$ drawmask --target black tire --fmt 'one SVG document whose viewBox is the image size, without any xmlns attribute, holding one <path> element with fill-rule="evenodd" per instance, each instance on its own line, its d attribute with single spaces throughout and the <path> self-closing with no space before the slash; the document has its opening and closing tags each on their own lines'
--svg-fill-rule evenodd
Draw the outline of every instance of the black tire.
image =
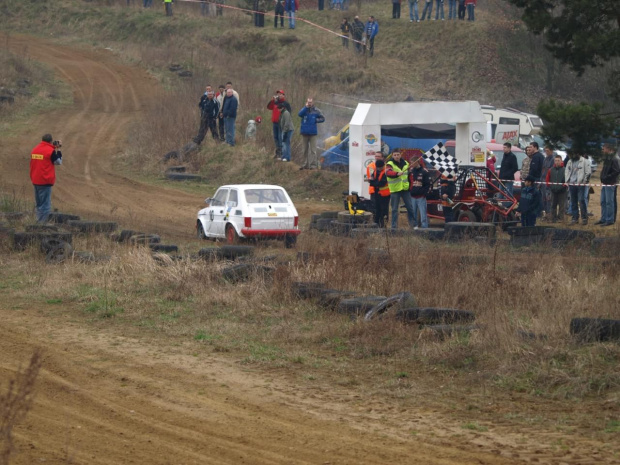
<svg viewBox="0 0 620 465">
<path fill-rule="evenodd" d="M 287 234 L 285 237 L 284 242 L 285 248 L 294 248 L 296 244 L 297 240 L 297 235 Z"/>
<path fill-rule="evenodd" d="M 419 236 L 430 241 L 440 241 L 444 239 L 446 234 L 445 229 L 437 228 L 422 228 L 414 231 L 414 235 Z"/>
<path fill-rule="evenodd" d="M 573 243 L 578 242 L 582 245 L 591 243 L 595 239 L 595 234 L 589 231 L 557 228 L 548 228 L 543 230 L 543 235 L 547 241 L 570 241 Z"/>
<path fill-rule="evenodd" d="M 160 236 L 155 234 L 138 234 L 130 237 L 129 242 L 135 245 L 143 245 L 160 244 L 161 240 Z"/>
<path fill-rule="evenodd" d="M 21 232 L 17 232 L 13 234 L 13 247 L 17 250 L 23 250 L 27 247 L 34 244 L 40 244 L 44 241 L 48 241 L 53 239 L 57 239 L 72 244 L 72 234 L 63 232 L 49 233 Z"/>
<path fill-rule="evenodd" d="M 331 225 L 334 220 L 329 218 L 320 218 L 316 223 L 316 229 L 323 232 L 325 231 L 329 231 L 331 227 Z"/>
<path fill-rule="evenodd" d="M 331 225 L 329 230 L 332 234 L 342 236 L 349 237 L 353 228 L 356 224 L 337 221 L 332 221 Z"/>
<path fill-rule="evenodd" d="M 27 216 L 27 212 L 0 212 L 0 218 L 2 218 L 8 221 L 17 221 L 21 220 Z"/>
<path fill-rule="evenodd" d="M 175 160 L 179 158 L 179 154 L 178 151 L 170 151 L 163 156 L 162 160 L 165 162 L 166 162 L 170 160 L 175 159 Z"/>
<path fill-rule="evenodd" d="M 222 277 L 227 281 L 231 283 L 235 283 L 248 281 L 256 277 L 270 278 L 273 274 L 274 268 L 265 266 L 248 263 L 241 264 L 238 264 L 222 269 Z"/>
<path fill-rule="evenodd" d="M 154 252 L 170 253 L 174 252 L 178 252 L 178 247 L 177 245 L 169 244 L 149 244 L 149 248 Z"/>
<path fill-rule="evenodd" d="M 491 223 L 480 223 L 463 221 L 461 222 L 453 222 L 447 223 L 444 227 L 444 237 L 447 239 L 456 240 L 477 238 L 492 239 L 496 237 L 496 231 L 497 229 L 495 225 Z"/>
<path fill-rule="evenodd" d="M 197 222 L 196 227 L 197 235 L 198 239 L 203 240 L 207 240 L 208 238 L 205 233 L 204 228 L 202 224 L 198 219 Z"/>
<path fill-rule="evenodd" d="M 410 321 L 415 317 L 416 322 L 427 325 L 440 324 L 469 323 L 475 321 L 475 315 L 473 312 L 469 311 L 445 308 L 415 308 L 411 309 L 404 309 L 396 312 L 396 318 L 402 318 L 405 313 Z"/>
<path fill-rule="evenodd" d="M 362 297 L 341 300 L 336 310 L 340 313 L 359 316 L 364 315 L 378 304 L 384 301 L 388 297 L 382 296 L 366 296 Z"/>
<path fill-rule="evenodd" d="M 240 239 L 238 234 L 235 229 L 231 224 L 227 224 L 225 228 L 225 230 L 226 242 L 230 245 L 235 245 L 239 243 Z"/>
<path fill-rule="evenodd" d="M 114 232 L 118 228 L 118 224 L 115 222 L 95 222 L 74 220 L 70 220 L 67 224 L 72 229 L 79 232 L 86 233 L 97 233 Z"/>
<path fill-rule="evenodd" d="M 338 217 L 339 211 L 325 211 L 320 213 L 320 217 L 324 219 L 337 219 Z"/>
<path fill-rule="evenodd" d="M 317 282 L 292 282 L 291 287 L 293 294 L 299 298 L 312 298 L 317 296 L 319 290 L 324 290 L 326 287 L 325 283 Z"/>
<path fill-rule="evenodd" d="M 182 165 L 178 165 L 180 166 L 171 166 L 166 169 L 166 173 L 184 173 L 187 171 L 187 167 Z"/>
<path fill-rule="evenodd" d="M 62 248 L 65 244 L 72 245 L 67 242 L 59 238 L 55 237 L 42 237 L 40 241 L 40 249 L 42 253 L 46 254 L 52 250 L 60 247 Z"/>
<path fill-rule="evenodd" d="M 254 251 L 254 246 L 238 245 L 225 245 L 219 248 L 221 255 L 224 258 L 233 260 L 239 257 L 245 257 L 253 255 Z"/>
<path fill-rule="evenodd" d="M 593 318 L 573 318 L 570 323 L 570 333 L 577 336 L 582 341 L 587 342 L 610 341 L 615 341 L 620 340 L 620 320 Z"/>
<path fill-rule="evenodd" d="M 203 181 L 203 177 L 199 175 L 195 174 L 183 173 L 166 173 L 165 175 L 166 179 L 173 181 L 184 181 L 201 182 Z"/>
<path fill-rule="evenodd" d="M 324 308 L 332 310 L 336 309 L 341 301 L 345 299 L 350 299 L 355 297 L 356 293 L 351 291 L 343 291 L 332 289 L 320 289 L 316 291 L 315 299 L 316 298 L 318 304 Z"/>
<path fill-rule="evenodd" d="M 124 229 L 126 230 L 121 230 L 118 236 L 118 241 L 121 242 L 127 242 L 134 236 L 141 236 L 145 235 L 145 233 L 140 231 L 128 230 Z"/>
<path fill-rule="evenodd" d="M 198 251 L 198 257 L 205 260 L 214 260 L 223 259 L 223 253 L 221 249 L 216 247 L 211 247 L 207 248 L 203 248 Z"/>
<path fill-rule="evenodd" d="M 365 211 L 364 213 L 352 215 L 349 211 L 338 212 L 338 221 L 341 223 L 357 224 L 364 223 L 368 223 L 372 221 L 373 214 L 370 212 Z"/>
<path fill-rule="evenodd" d="M 66 214 L 56 212 L 52 212 L 48 217 L 47 221 L 51 223 L 64 224 L 68 223 L 68 221 L 78 221 L 81 219 L 78 215 Z"/>
<path fill-rule="evenodd" d="M 468 210 L 464 210 L 459 213 L 458 218 L 458 222 L 477 222 L 478 220 L 476 216 L 473 212 Z"/>
<path fill-rule="evenodd" d="M 402 292 L 391 296 L 376 305 L 365 313 L 364 320 L 369 321 L 381 315 L 391 311 L 396 311 L 401 309 L 414 307 L 418 304 L 415 298 L 410 292 Z"/>
<path fill-rule="evenodd" d="M 316 223 L 321 217 L 321 215 L 319 214 L 312 214 L 311 217 L 311 223 Z"/>
<path fill-rule="evenodd" d="M 31 225 L 27 225 L 24 229 L 28 232 L 59 232 L 59 228 L 58 227 L 53 225 L 39 224 L 33 224 Z"/>
<path fill-rule="evenodd" d="M 68 242 L 62 242 L 56 246 L 50 249 L 46 254 L 46 263 L 62 263 L 68 259 L 72 258 L 73 254 L 73 247 Z"/>
</svg>

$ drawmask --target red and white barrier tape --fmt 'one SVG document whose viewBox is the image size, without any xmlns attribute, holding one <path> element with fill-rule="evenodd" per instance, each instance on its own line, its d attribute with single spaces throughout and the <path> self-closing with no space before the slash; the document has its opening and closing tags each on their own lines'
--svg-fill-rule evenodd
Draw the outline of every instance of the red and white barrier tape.
<svg viewBox="0 0 620 465">
<path fill-rule="evenodd" d="M 535 181 L 535 184 L 546 185 L 557 185 L 572 186 L 595 187 L 611 187 L 620 186 L 620 184 L 611 185 L 605 184 L 596 184 L 584 183 L 586 184 L 578 183 L 553 183 L 549 182 L 549 183 L 542 181 Z M 499 180 L 504 183 L 507 182 L 518 182 L 523 183 L 524 181 L 522 178 L 520 181 L 510 180 Z"/>
</svg>

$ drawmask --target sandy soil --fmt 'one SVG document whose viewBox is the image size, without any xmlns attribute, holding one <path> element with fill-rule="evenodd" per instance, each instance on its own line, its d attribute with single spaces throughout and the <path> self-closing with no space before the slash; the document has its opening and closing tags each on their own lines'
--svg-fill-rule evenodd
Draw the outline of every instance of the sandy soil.
<svg viewBox="0 0 620 465">
<path fill-rule="evenodd" d="M 519 429 L 505 417 L 508 410 L 494 399 L 497 421 L 478 431 L 463 429 L 463 420 L 448 406 L 420 399 L 398 403 L 354 393 L 345 387 L 296 383 L 282 374 L 246 368 L 224 354 L 193 356 L 191 348 L 144 337 L 136 338 L 114 327 L 98 328 L 73 318 L 67 313 L 37 307 L 37 303 L 0 300 L 0 382 L 5 380 L 27 361 L 35 346 L 44 346 L 44 365 L 38 381 L 36 403 L 26 420 L 15 430 L 17 451 L 11 463 L 144 464 L 514 464 L 524 463 L 575 464 L 620 463 L 612 448 L 597 439 L 538 428 Z M 156 83 L 142 70 L 122 65 L 107 51 L 72 48 L 24 36 L 11 38 L 9 47 L 50 65 L 74 88 L 74 106 L 35 117 L 19 136 L 4 141 L 0 160 L 3 182 L 29 193 L 28 154 L 43 132 L 51 132 L 66 141 L 66 160 L 54 192 L 54 205 L 65 211 L 93 218 L 108 218 L 178 237 L 192 233 L 191 227 L 179 218 L 192 217 L 203 199 L 171 189 L 143 185 L 113 170 L 109 159 L 119 150 L 130 121 L 141 116 L 159 90 Z M 545 409 L 543 401 L 528 410 Z"/>
</svg>

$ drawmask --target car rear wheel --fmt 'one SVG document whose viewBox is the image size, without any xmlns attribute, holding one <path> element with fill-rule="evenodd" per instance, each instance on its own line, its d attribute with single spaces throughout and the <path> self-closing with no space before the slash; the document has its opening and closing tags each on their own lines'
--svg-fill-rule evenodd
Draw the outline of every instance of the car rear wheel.
<svg viewBox="0 0 620 465">
<path fill-rule="evenodd" d="M 196 230 L 197 228 L 197 237 L 202 240 L 206 240 L 207 238 L 204 228 L 201 222 L 199 221 L 197 221 Z"/>
<path fill-rule="evenodd" d="M 471 211 L 462 211 L 459 213 L 458 220 L 460 222 L 476 222 L 477 220 L 476 215 Z"/>
<path fill-rule="evenodd" d="M 226 226 L 226 240 L 228 244 L 235 244 L 239 243 L 239 237 L 235 229 L 232 225 L 231 226 L 230 224 Z"/>
<path fill-rule="evenodd" d="M 285 248 L 291 248 L 295 247 L 297 240 L 297 236 L 291 234 L 287 234 L 285 237 L 284 244 L 285 244 Z"/>
</svg>

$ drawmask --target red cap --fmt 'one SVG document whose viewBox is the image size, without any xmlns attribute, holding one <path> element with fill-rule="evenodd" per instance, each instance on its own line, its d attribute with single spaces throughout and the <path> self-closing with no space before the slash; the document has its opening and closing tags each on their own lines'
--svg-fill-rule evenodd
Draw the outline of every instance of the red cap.
<svg viewBox="0 0 620 465">
<path fill-rule="evenodd" d="M 284 90 L 277 90 L 276 94 L 277 93 L 284 95 L 285 95 L 285 94 Z"/>
</svg>

